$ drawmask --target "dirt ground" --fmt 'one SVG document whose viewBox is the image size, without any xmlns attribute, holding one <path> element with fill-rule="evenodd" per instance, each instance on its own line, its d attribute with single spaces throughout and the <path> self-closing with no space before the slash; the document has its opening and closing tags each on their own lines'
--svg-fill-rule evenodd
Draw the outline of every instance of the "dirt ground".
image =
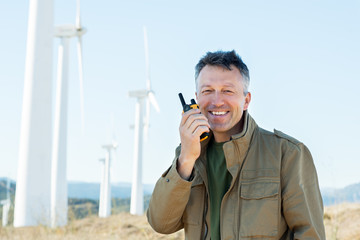
<svg viewBox="0 0 360 240">
<path fill-rule="evenodd" d="M 107 218 L 89 217 L 84 219 L 71 221 L 66 227 L 52 229 L 43 226 L 18 228 L 8 227 L 0 227 L 0 240 L 58 240 L 62 239 L 69 240 L 79 240 L 116 239 L 137 240 L 141 239 L 150 240 L 160 239 L 163 240 L 168 239 L 177 240 L 184 239 L 184 232 L 182 231 L 169 235 L 164 235 L 154 232 L 148 224 L 145 216 L 133 216 L 128 213 L 121 213 Z M 327 240 L 360 240 L 360 204 L 342 204 L 325 208 L 324 220 L 326 231 Z"/>
</svg>

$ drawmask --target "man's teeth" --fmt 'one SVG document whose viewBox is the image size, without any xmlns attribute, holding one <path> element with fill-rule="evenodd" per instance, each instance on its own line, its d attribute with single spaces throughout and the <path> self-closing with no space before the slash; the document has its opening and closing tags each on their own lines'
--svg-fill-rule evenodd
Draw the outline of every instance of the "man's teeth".
<svg viewBox="0 0 360 240">
<path fill-rule="evenodd" d="M 211 112 L 213 115 L 223 115 L 227 113 L 225 112 L 213 112 L 215 111 Z"/>
</svg>

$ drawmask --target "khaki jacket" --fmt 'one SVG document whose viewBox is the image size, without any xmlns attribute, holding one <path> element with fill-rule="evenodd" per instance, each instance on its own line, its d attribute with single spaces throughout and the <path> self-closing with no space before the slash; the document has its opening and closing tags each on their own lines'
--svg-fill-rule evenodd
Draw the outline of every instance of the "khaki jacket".
<svg viewBox="0 0 360 240">
<path fill-rule="evenodd" d="M 260 128 L 246 111 L 243 132 L 233 136 L 231 140 L 223 145 L 228 170 L 233 177 L 231 185 L 222 200 L 220 218 L 221 240 L 240 239 L 325 239 L 325 234 L 323 222 L 323 204 L 318 185 L 317 173 L 310 153 L 306 146 L 300 142 L 276 130 L 272 133 Z M 208 192 L 208 184 L 206 168 L 206 148 L 209 140 L 205 140 L 202 144 L 201 154 L 194 167 L 192 181 L 183 180 L 179 175 L 176 169 L 176 162 L 180 152 L 180 145 L 176 150 L 176 155 L 172 165 L 159 179 L 152 195 L 147 213 L 148 221 L 155 231 L 166 234 L 176 232 L 184 227 L 185 233 L 185 238 L 190 240 L 205 239 L 210 239 L 210 216 Z"/>
</svg>

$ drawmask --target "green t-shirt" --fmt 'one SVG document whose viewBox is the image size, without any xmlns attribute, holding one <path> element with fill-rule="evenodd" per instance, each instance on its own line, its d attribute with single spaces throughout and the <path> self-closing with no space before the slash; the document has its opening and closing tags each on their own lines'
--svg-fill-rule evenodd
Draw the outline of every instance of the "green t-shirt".
<svg viewBox="0 0 360 240">
<path fill-rule="evenodd" d="M 232 178 L 231 174 L 227 171 L 226 162 L 223 149 L 223 143 L 218 143 L 213 140 L 209 144 L 207 152 L 207 167 L 208 183 L 210 203 L 210 232 L 212 240 L 220 240 L 220 211 L 222 199 L 225 193 L 226 193 L 230 186 Z"/>
</svg>

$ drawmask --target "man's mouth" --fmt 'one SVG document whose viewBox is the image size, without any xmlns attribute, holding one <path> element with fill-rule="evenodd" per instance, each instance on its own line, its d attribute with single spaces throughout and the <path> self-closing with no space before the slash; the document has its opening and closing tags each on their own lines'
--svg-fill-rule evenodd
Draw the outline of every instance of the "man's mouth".
<svg viewBox="0 0 360 240">
<path fill-rule="evenodd" d="M 228 113 L 228 111 L 210 111 L 209 110 L 210 114 L 217 116 L 221 116 L 224 115 Z"/>
</svg>

